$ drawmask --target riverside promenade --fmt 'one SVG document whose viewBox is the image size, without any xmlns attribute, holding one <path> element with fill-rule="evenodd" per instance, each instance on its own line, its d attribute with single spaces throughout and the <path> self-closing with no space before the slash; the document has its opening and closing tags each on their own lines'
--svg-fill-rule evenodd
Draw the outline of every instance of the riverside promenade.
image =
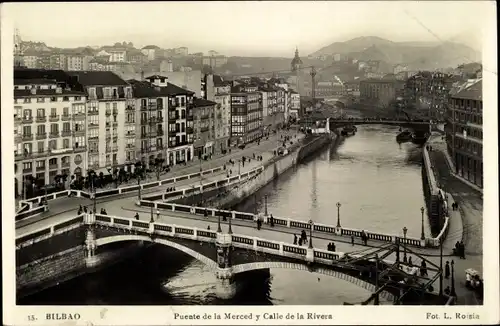
<svg viewBox="0 0 500 326">
<path fill-rule="evenodd" d="M 274 157 L 274 150 L 281 145 L 281 137 L 287 135 L 291 137 L 293 142 L 298 142 L 303 140 L 305 135 L 294 130 L 286 131 L 282 130 L 276 134 L 270 135 L 268 140 L 264 138 L 259 144 L 255 143 L 248 144 L 243 150 L 236 148 L 232 148 L 231 152 L 226 155 L 220 155 L 214 156 L 209 160 L 195 160 L 183 165 L 176 166 L 166 175 L 160 177 L 161 180 L 199 172 L 201 167 L 203 171 L 220 167 L 226 164 L 228 170 L 232 170 L 232 176 L 237 175 L 238 172 L 245 173 L 261 165 L 270 160 Z M 49 210 L 37 216 L 16 222 L 16 235 L 20 232 L 28 232 L 29 229 L 36 228 L 40 225 L 46 223 L 51 223 L 57 220 L 63 220 L 69 216 L 75 215 L 80 205 L 85 206 L 92 207 L 93 203 L 91 199 L 79 197 L 65 197 L 52 200 L 48 202 Z M 182 188 L 192 185 L 199 185 L 200 181 L 206 183 L 222 179 L 226 177 L 226 171 L 222 171 L 218 173 L 176 182 L 141 191 L 141 194 L 150 194 L 163 192 L 170 187 Z M 98 212 L 102 207 L 107 209 L 108 206 L 116 206 L 120 207 L 119 203 L 128 201 L 135 202 L 138 195 L 138 191 L 132 191 L 125 194 L 116 195 L 99 199 L 96 200 Z M 239 165 L 238 160 L 239 162 L 243 156 L 252 159 L 243 164 Z M 253 159 L 253 154 L 262 156 L 264 160 L 260 161 Z M 149 182 L 156 181 L 156 176 L 148 181 L 142 181 L 141 184 Z M 231 160 L 235 162 L 234 167 L 227 163 Z M 105 208 L 104 203 L 108 203 Z"/>
<path fill-rule="evenodd" d="M 450 232 L 448 237 L 453 237 L 455 241 L 463 241 L 465 245 L 466 258 L 465 260 L 454 257 L 457 287 L 457 295 L 458 293 L 458 288 L 464 288 L 465 276 L 465 269 L 472 268 L 483 274 L 483 206 L 482 193 L 453 175 L 452 166 L 446 156 L 446 144 L 441 135 L 435 132 L 431 137 L 428 143 L 432 148 L 429 154 L 438 181 L 440 186 L 446 193 L 450 194 L 454 201 L 459 204 L 459 214 L 462 226 L 462 233 Z M 465 289 L 464 295 L 459 295 L 457 304 L 481 304 L 483 301 L 476 297 L 474 293 Z M 488 280 L 485 280 L 485 287 L 488 287 Z M 448 201 L 449 207 L 454 202 Z"/>
</svg>

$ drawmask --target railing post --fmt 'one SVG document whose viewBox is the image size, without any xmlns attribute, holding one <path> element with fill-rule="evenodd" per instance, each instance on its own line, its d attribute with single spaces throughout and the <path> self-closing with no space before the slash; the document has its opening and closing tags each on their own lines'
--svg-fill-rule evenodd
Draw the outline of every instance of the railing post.
<svg viewBox="0 0 500 326">
<path fill-rule="evenodd" d="M 154 232 L 154 223 L 149 223 L 149 227 L 148 232 L 151 234 L 155 233 Z"/>
<path fill-rule="evenodd" d="M 284 244 L 285 243 L 281 242 L 279 244 L 279 253 L 282 257 L 284 254 Z"/>
<path fill-rule="evenodd" d="M 234 219 L 236 218 L 236 213 L 233 209 L 231 212 L 231 218 Z"/>
<path fill-rule="evenodd" d="M 306 260 L 309 262 L 314 262 L 314 248 L 307 248 L 306 251 L 307 249 L 306 256 Z"/>
<path fill-rule="evenodd" d="M 253 240 L 253 249 L 256 250 L 258 249 L 257 242 L 257 237 L 254 237 Z"/>
<path fill-rule="evenodd" d="M 287 223 L 286 225 L 289 229 L 291 226 L 291 222 L 290 218 L 287 218 Z"/>
<path fill-rule="evenodd" d="M 175 225 L 171 225 L 172 229 L 171 232 L 171 236 L 175 236 Z"/>
<path fill-rule="evenodd" d="M 198 238 L 198 228 L 195 227 L 193 230 L 193 240 L 197 240 Z"/>
</svg>

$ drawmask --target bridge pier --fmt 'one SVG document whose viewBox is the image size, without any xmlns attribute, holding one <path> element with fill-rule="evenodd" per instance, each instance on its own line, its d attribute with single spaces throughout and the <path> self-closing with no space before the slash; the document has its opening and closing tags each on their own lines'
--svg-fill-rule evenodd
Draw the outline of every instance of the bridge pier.
<svg viewBox="0 0 500 326">
<path fill-rule="evenodd" d="M 216 241 L 217 263 L 218 266 L 216 275 L 218 279 L 227 280 L 231 280 L 233 275 L 232 272 L 232 264 L 231 260 L 232 248 L 232 235 L 219 232 L 218 231 Z"/>
<path fill-rule="evenodd" d="M 96 254 L 96 239 L 94 230 L 92 226 L 89 226 L 86 231 L 85 250 L 85 260 L 86 266 L 87 268 L 91 268 L 95 267 L 98 263 L 98 260 Z"/>
</svg>

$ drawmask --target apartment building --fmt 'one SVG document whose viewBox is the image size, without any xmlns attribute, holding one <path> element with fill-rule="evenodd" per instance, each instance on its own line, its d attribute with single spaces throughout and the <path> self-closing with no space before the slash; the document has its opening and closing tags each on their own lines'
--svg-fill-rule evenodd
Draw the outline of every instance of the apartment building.
<svg viewBox="0 0 500 326">
<path fill-rule="evenodd" d="M 167 77 L 158 75 L 153 75 L 145 79 L 162 95 L 168 97 L 168 101 L 165 103 L 168 114 L 166 115 L 168 127 L 165 140 L 167 145 L 166 156 L 167 164 L 171 166 L 193 160 L 193 120 L 194 92 L 181 88 L 169 82 Z"/>
<path fill-rule="evenodd" d="M 274 129 L 275 125 L 275 116 L 278 111 L 277 98 L 277 88 L 267 85 L 259 86 L 259 91 L 261 95 L 262 111 L 262 121 L 264 132 Z"/>
<path fill-rule="evenodd" d="M 67 64 L 66 66 L 68 71 L 85 71 L 89 70 L 89 63 L 92 58 L 92 56 L 77 54 L 66 55 Z"/>
<path fill-rule="evenodd" d="M 194 156 L 201 159 L 205 155 L 209 156 L 212 155 L 217 147 L 216 142 L 216 130 L 215 126 L 216 114 L 216 107 L 217 103 L 212 101 L 200 98 L 194 98 L 193 114 L 194 118 L 193 131 L 194 141 L 193 145 L 194 151 Z"/>
<path fill-rule="evenodd" d="M 482 83 L 482 79 L 478 80 L 470 80 L 464 83 L 450 94 L 450 99 L 446 114 L 447 122 L 445 126 L 447 149 L 454 162 L 457 174 L 476 185 L 483 188 L 483 130 L 482 126 L 483 120 Z"/>
<path fill-rule="evenodd" d="M 214 76 L 214 94 L 213 101 L 217 103 L 215 111 L 216 144 L 217 142 L 216 151 L 226 151 L 230 145 L 231 129 L 231 81 L 225 81 L 219 76 Z"/>
<path fill-rule="evenodd" d="M 360 81 L 360 101 L 367 104 L 374 105 L 379 107 L 386 108 L 390 107 L 393 102 L 403 94 L 404 83 L 398 80 L 390 78 L 392 79 L 369 79 Z"/>
<path fill-rule="evenodd" d="M 290 117 L 297 119 L 299 118 L 300 108 L 300 95 L 299 93 L 292 90 L 290 92 L 291 103 L 290 108 Z"/>
<path fill-rule="evenodd" d="M 82 85 L 87 95 L 87 116 L 88 158 L 88 167 L 98 172 L 104 172 L 108 169 L 122 167 L 127 163 L 133 163 L 126 160 L 127 156 L 126 137 L 127 131 L 135 131 L 135 122 L 126 121 L 126 112 L 131 111 L 130 107 L 135 107 L 131 86 L 118 76 L 111 72 L 105 71 L 78 71 L 76 72 L 69 72 L 76 82 Z"/>
<path fill-rule="evenodd" d="M 263 112 L 261 94 L 256 85 L 237 85 L 231 88 L 231 142 L 234 144 L 246 144 L 261 138 L 263 134 Z"/>
<path fill-rule="evenodd" d="M 141 161 L 148 167 L 154 164 L 156 158 L 166 160 L 167 154 L 167 145 L 164 125 L 167 126 L 168 104 L 168 95 L 161 91 L 161 87 L 156 87 L 149 81 L 145 81 L 129 80 L 128 82 L 132 87 L 136 105 L 135 116 L 133 112 L 127 114 L 127 119 L 131 120 L 135 119 L 137 132 L 134 134 L 130 133 L 126 134 L 127 139 L 126 144 L 127 149 L 136 148 L 136 158 Z M 128 161 L 133 158 L 127 157 Z"/>
<path fill-rule="evenodd" d="M 31 195 L 37 187 L 53 184 L 57 176 L 84 175 L 87 169 L 86 138 L 86 96 L 81 86 L 73 82 L 69 76 L 62 71 L 22 69 L 14 71 L 14 137 L 15 147 L 14 151 L 15 191 L 15 196 Z"/>
</svg>

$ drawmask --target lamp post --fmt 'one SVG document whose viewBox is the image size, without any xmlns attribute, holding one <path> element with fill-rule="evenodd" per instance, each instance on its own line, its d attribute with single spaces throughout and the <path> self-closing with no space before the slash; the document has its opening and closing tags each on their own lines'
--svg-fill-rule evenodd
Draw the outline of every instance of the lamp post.
<svg viewBox="0 0 500 326">
<path fill-rule="evenodd" d="M 229 225 L 228 223 L 228 234 L 232 234 L 233 233 L 232 228 L 232 216 L 229 216 L 228 221 Z"/>
<path fill-rule="evenodd" d="M 406 237 L 408 229 L 405 227 L 403 227 L 404 242 L 404 246 L 403 261 L 405 264 L 407 261 L 406 244 Z"/>
<path fill-rule="evenodd" d="M 310 228 L 309 246 L 309 249 L 312 249 L 313 248 L 312 239 L 312 232 L 314 224 L 315 223 L 311 220 L 309 220 Z"/>
<path fill-rule="evenodd" d="M 92 182 L 93 198 L 93 208 L 94 216 L 96 213 L 96 192 L 97 194 L 95 184 L 96 172 L 94 171 L 92 171 L 91 178 L 92 178 Z"/>
<path fill-rule="evenodd" d="M 454 274 L 454 262 L 452 259 L 451 264 L 451 289 L 450 294 L 451 296 L 456 297 L 455 285 Z"/>
<path fill-rule="evenodd" d="M 267 194 L 264 195 L 265 205 L 265 212 L 266 218 L 268 214 L 267 201 Z"/>
<path fill-rule="evenodd" d="M 442 237 L 439 238 L 440 246 L 440 272 L 439 283 L 440 287 L 439 292 L 440 297 L 444 296 L 443 295 L 443 242 Z"/>
<path fill-rule="evenodd" d="M 425 211 L 424 207 L 421 207 L 421 236 L 421 240 L 425 240 L 424 227 L 424 211 Z"/>
<path fill-rule="evenodd" d="M 150 217 L 151 217 L 150 219 L 150 223 L 154 223 L 154 215 L 153 208 L 155 207 L 151 206 Z"/>
<path fill-rule="evenodd" d="M 200 202 L 203 208 L 203 182 L 202 173 L 202 161 L 201 156 L 199 160 L 200 162 L 199 170 L 200 174 Z"/>
<path fill-rule="evenodd" d="M 339 202 L 336 203 L 337 211 L 337 227 L 339 228 L 341 227 L 340 218 L 340 211 L 341 203 Z"/>
<path fill-rule="evenodd" d="M 217 233 L 221 233 L 222 231 L 221 227 L 220 214 L 221 213 L 220 210 L 218 215 L 217 213 L 218 217 L 218 222 Z"/>
</svg>

